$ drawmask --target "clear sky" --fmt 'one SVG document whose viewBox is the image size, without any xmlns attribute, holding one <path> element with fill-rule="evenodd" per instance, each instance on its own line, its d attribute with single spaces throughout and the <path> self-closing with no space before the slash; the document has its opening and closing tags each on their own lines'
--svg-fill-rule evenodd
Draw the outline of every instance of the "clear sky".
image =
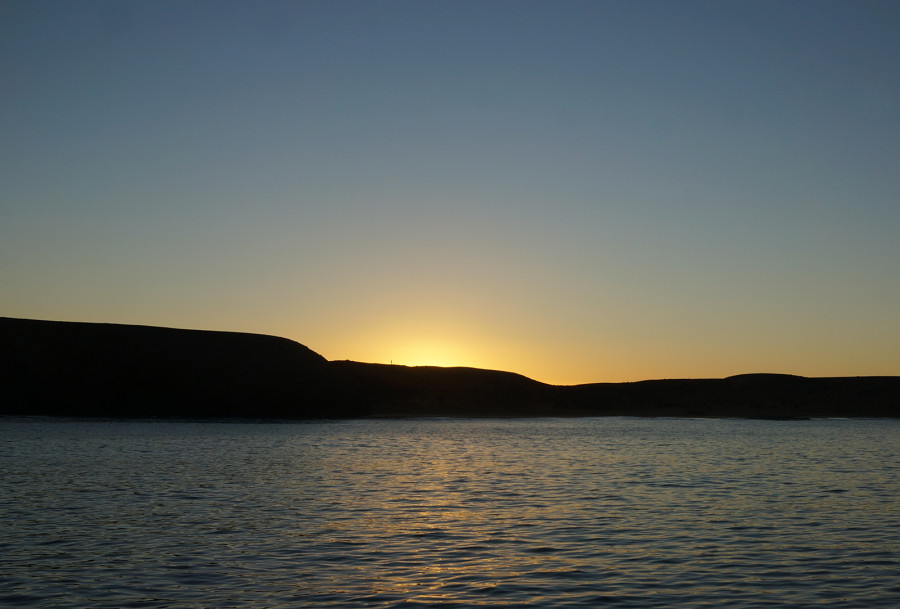
<svg viewBox="0 0 900 609">
<path fill-rule="evenodd" d="M 92 2 L 0 2 L 0 316 L 257 332 L 289 337 L 332 359 L 411 364 L 466 365 L 515 371 L 545 382 L 571 383 L 777 372 L 812 375 L 900 375 L 900 1 L 562 1 Z"/>
</svg>

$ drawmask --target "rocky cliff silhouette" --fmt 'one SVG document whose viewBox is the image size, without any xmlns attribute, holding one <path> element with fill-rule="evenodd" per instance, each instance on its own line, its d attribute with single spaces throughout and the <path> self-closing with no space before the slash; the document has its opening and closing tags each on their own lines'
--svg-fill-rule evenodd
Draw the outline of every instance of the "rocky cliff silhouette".
<svg viewBox="0 0 900 609">
<path fill-rule="evenodd" d="M 273 336 L 139 326 L 0 318 L 0 414 L 69 416 L 302 419 L 377 416 L 659 416 L 791 418 L 826 417 L 900 417 L 900 377 L 857 377 L 811 378 L 778 374 L 750 374 L 720 379 L 684 379 L 558 386 L 544 384 L 514 373 L 470 368 L 411 367 L 328 360 L 299 343 Z"/>
</svg>

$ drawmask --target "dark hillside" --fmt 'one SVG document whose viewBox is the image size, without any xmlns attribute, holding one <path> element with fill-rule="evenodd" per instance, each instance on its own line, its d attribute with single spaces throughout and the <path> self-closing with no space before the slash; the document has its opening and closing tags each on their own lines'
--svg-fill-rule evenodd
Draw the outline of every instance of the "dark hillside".
<svg viewBox="0 0 900 609">
<path fill-rule="evenodd" d="M 572 386 L 550 386 L 514 373 L 470 368 L 411 367 L 341 361 L 329 362 L 301 344 L 273 336 L 92 323 L 55 322 L 0 318 L 0 414 L 133 417 L 191 417 L 306 418 L 377 416 L 623 416 L 747 417 L 785 419 L 816 417 L 900 417 L 900 377 L 809 378 L 776 374 L 749 374 L 720 379 L 651 380 L 632 383 L 601 383 Z"/>
<path fill-rule="evenodd" d="M 546 416 L 569 414 L 558 399 L 560 395 L 557 387 L 544 384 L 514 373 L 463 367 L 401 366 L 380 364 L 368 364 L 349 361 L 334 361 L 330 363 L 372 415 L 380 416 Z"/>
<path fill-rule="evenodd" d="M 286 339 L 262 335 L 109 324 L 55 322 L 0 318 L 0 386 L 3 396 L 0 412 L 4 414 L 36 414 L 81 416 L 276 417 L 343 416 L 358 413 L 348 410 L 324 358 L 304 346 Z"/>
<path fill-rule="evenodd" d="M 789 419 L 819 417 L 900 417 L 900 377 L 856 377 L 814 378 L 777 374 L 746 374 L 722 379 L 690 379 L 652 380 L 630 383 L 614 383 L 592 384 L 560 388 L 568 395 L 570 403 L 603 415 L 722 417 Z"/>
</svg>

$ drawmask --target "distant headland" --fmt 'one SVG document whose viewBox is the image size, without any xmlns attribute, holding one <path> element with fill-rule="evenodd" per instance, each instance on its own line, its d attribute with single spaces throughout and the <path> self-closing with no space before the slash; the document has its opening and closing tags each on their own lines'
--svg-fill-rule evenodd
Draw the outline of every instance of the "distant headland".
<svg viewBox="0 0 900 609">
<path fill-rule="evenodd" d="M 809 378 L 783 374 L 748 374 L 719 379 L 678 379 L 565 386 L 548 385 L 514 373 L 462 367 L 405 366 L 328 360 L 296 341 L 265 335 L 128 325 L 31 320 L 2 317 L 0 321 L 0 415 L 38 415 L 84 417 L 305 419 L 322 418 L 454 416 L 475 417 L 615 416 L 712 417 L 795 419 L 819 417 L 900 417 L 900 376 Z"/>
</svg>

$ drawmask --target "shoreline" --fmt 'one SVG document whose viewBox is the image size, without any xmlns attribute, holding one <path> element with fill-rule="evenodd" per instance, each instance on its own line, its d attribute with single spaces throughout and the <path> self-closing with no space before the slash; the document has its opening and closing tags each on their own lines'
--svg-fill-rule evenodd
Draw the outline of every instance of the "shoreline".
<svg viewBox="0 0 900 609">
<path fill-rule="evenodd" d="M 282 338 L 264 335 L 141 326 L 0 318 L 0 384 L 3 394 L 0 415 L 148 418 L 275 420 L 444 417 L 465 418 L 599 417 L 608 416 L 798 420 L 816 418 L 900 418 L 900 376 L 846 377 L 806 377 L 784 374 L 743 374 L 720 379 L 673 379 L 561 386 L 545 384 L 511 372 L 459 367 L 407 366 L 353 362 L 345 360 L 330 361 L 301 344 Z"/>
</svg>

